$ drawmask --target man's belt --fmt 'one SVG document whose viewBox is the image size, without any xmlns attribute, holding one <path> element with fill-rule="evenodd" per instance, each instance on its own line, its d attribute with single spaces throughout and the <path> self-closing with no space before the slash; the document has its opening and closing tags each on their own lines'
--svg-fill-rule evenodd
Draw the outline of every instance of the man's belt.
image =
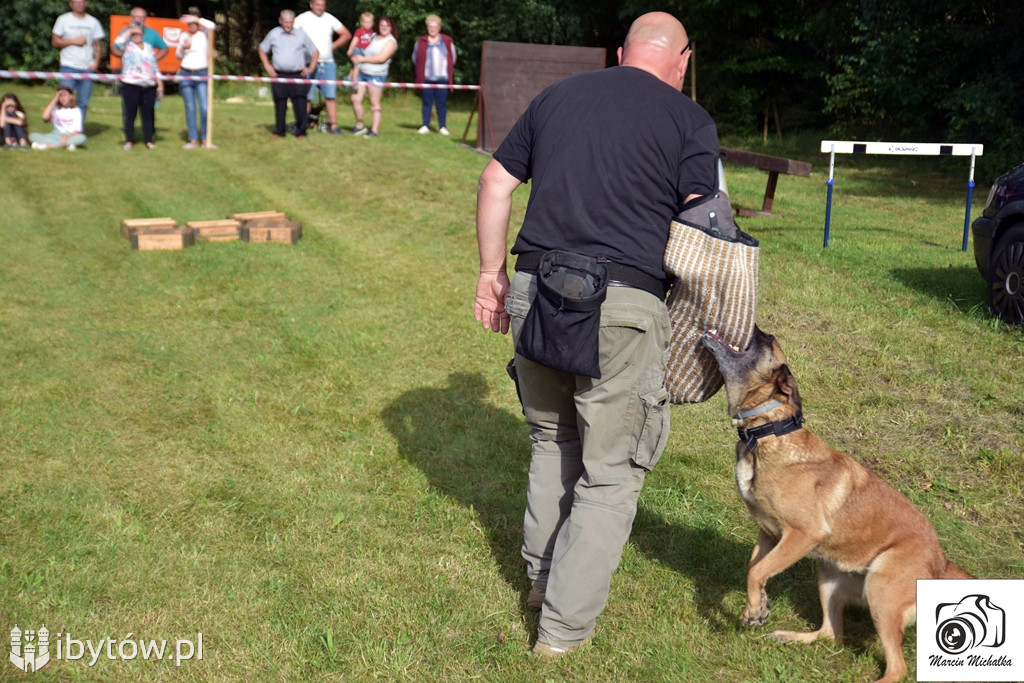
<svg viewBox="0 0 1024 683">
<path fill-rule="evenodd" d="M 645 291 L 664 301 L 667 290 L 666 283 L 634 267 L 616 263 L 604 257 L 598 257 L 598 261 L 602 263 L 607 268 L 610 285 L 624 285 Z M 535 251 L 518 254 L 515 266 L 515 271 L 536 271 L 545 252 Z"/>
</svg>

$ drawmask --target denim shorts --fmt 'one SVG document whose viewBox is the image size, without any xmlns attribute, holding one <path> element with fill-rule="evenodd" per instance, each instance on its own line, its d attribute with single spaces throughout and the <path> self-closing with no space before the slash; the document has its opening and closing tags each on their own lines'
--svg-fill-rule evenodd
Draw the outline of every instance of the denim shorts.
<svg viewBox="0 0 1024 683">
<path fill-rule="evenodd" d="M 387 76 L 380 76 L 366 75 L 360 71 L 357 78 L 357 83 L 366 83 L 374 85 L 376 87 L 383 87 L 383 85 L 386 81 Z"/>
<path fill-rule="evenodd" d="M 337 81 L 337 70 L 335 62 L 326 62 L 324 63 L 319 63 L 315 71 L 310 77 L 312 80 L 324 80 Z M 322 92 L 325 99 L 335 99 L 337 86 L 335 82 L 327 84 L 312 84 L 308 94 L 308 99 L 313 100 L 315 93 L 318 89 Z"/>
</svg>

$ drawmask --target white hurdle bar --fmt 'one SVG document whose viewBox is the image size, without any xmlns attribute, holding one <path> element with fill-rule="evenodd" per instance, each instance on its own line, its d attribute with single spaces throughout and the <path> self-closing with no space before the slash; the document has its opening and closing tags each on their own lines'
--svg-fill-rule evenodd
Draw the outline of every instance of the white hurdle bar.
<svg viewBox="0 0 1024 683">
<path fill-rule="evenodd" d="M 977 156 L 983 155 L 983 144 L 955 143 L 950 144 L 938 143 L 831 141 L 821 141 L 821 153 L 830 153 L 829 174 L 827 181 L 827 197 L 824 232 L 824 247 L 828 248 L 830 233 L 830 225 L 834 179 L 834 168 L 835 154 L 927 155 L 932 156 L 970 156 L 970 165 L 962 247 L 962 252 L 967 250 L 970 222 L 970 217 L 974 186 L 975 160 Z"/>
</svg>

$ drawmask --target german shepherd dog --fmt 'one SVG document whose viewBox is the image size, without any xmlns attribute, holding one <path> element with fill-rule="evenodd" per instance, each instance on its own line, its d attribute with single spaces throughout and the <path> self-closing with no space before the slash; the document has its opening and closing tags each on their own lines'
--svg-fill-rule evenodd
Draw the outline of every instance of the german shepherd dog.
<svg viewBox="0 0 1024 683">
<path fill-rule="evenodd" d="M 802 426 L 801 401 L 795 378 L 787 365 L 787 357 L 774 337 L 756 328 L 747 350 L 736 349 L 713 331 L 702 334 L 702 341 L 715 357 L 724 379 L 729 411 L 741 437 L 736 447 L 736 475 L 739 492 L 758 525 L 759 534 L 749 562 L 743 625 L 762 626 L 769 616 L 765 582 L 809 554 L 818 557 L 818 587 L 824 617 L 821 628 L 813 632 L 775 631 L 768 636 L 782 642 L 812 642 L 819 638 L 841 638 L 843 613 L 847 605 L 866 603 L 884 649 L 886 661 L 885 674 L 877 683 L 901 681 L 908 670 L 902 652 L 903 629 L 916 621 L 916 579 L 974 578 L 945 557 L 935 529 L 907 498 L 873 472 L 828 445 Z"/>
</svg>

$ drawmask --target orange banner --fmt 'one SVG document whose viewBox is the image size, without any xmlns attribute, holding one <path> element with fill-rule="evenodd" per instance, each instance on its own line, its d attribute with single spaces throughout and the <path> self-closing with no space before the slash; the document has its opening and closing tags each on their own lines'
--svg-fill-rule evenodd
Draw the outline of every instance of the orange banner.
<svg viewBox="0 0 1024 683">
<path fill-rule="evenodd" d="M 167 19 L 149 16 L 146 20 L 146 27 L 155 31 L 161 36 L 168 46 L 168 53 L 157 63 L 161 73 L 176 73 L 181 62 L 174 56 L 180 36 L 186 31 L 185 25 L 178 19 Z M 120 32 L 124 30 L 132 20 L 129 15 L 110 15 L 110 43 L 112 44 Z M 110 71 L 120 71 L 122 66 L 120 57 L 110 54 Z"/>
</svg>

